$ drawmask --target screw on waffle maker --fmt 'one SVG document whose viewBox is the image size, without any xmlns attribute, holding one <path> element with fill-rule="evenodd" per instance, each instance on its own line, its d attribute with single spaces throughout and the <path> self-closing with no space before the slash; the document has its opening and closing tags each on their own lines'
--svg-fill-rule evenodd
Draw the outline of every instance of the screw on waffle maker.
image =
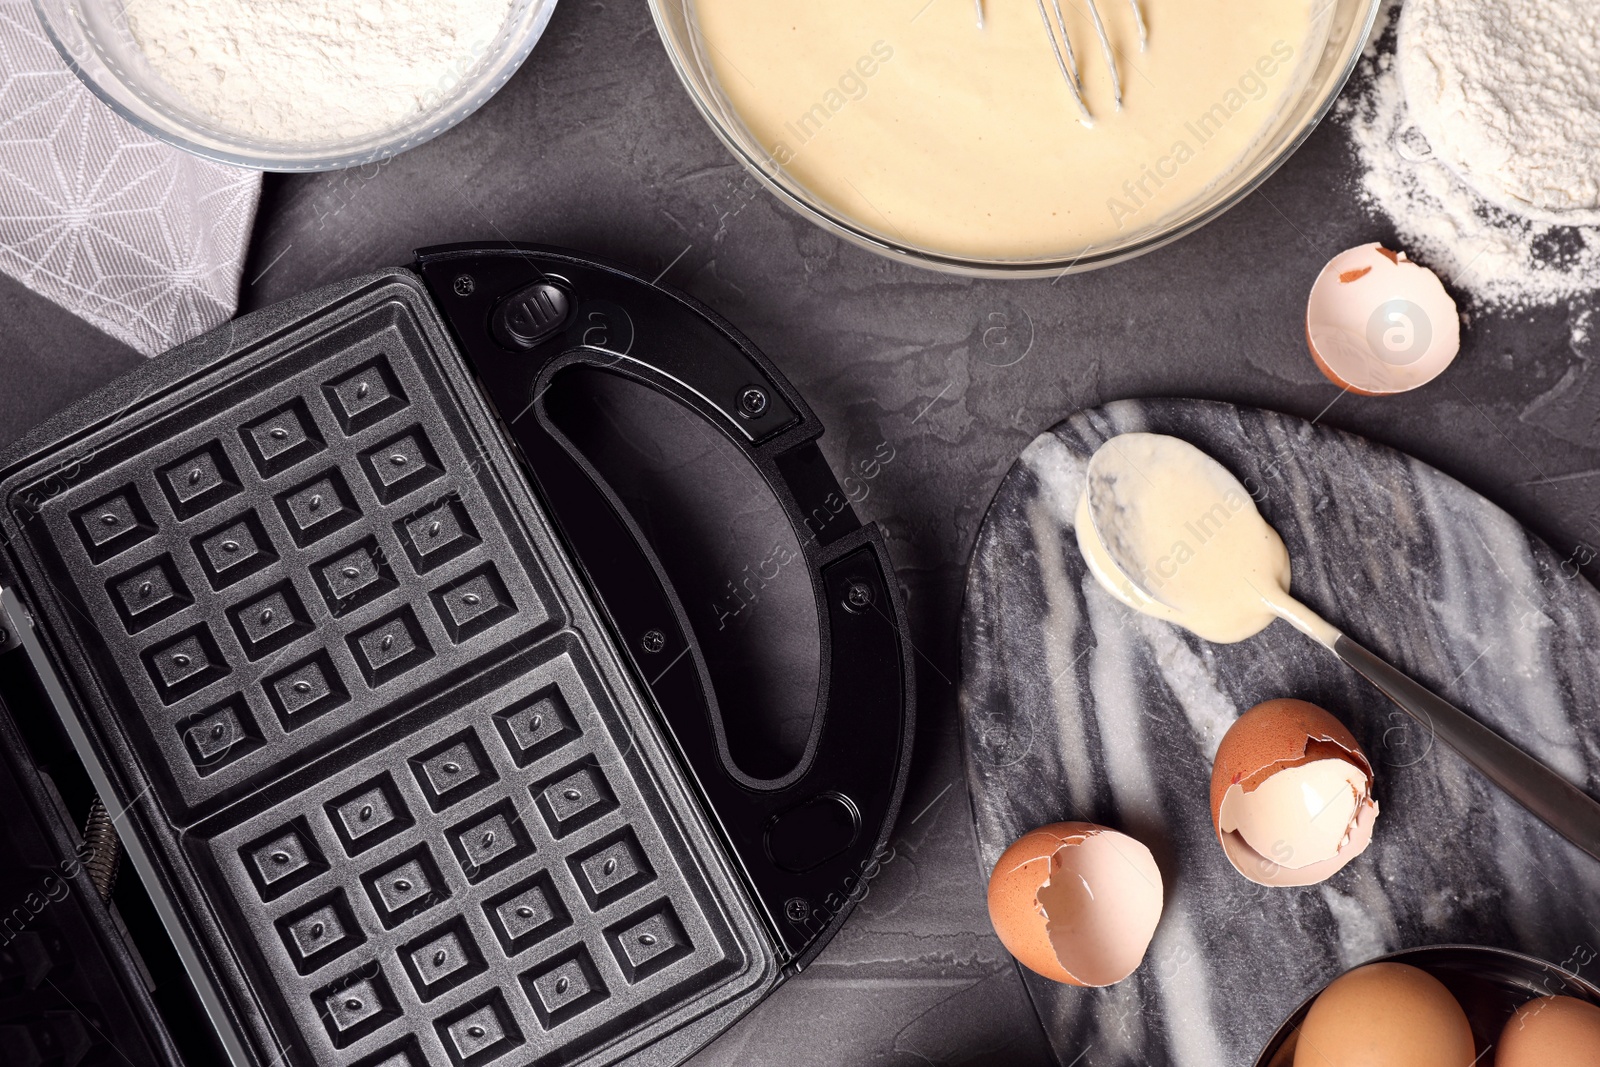
<svg viewBox="0 0 1600 1067">
<path fill-rule="evenodd" d="M 506 245 L 425 249 L 412 267 L 356 279 L 244 317 L 164 356 L 37 430 L 0 460 L 4 517 L 0 731 L 59 768 L 73 751 L 128 850 L 123 878 L 146 894 L 169 952 L 233 1064 L 393 1067 L 680 1062 L 811 960 L 844 920 L 887 837 L 904 788 L 912 733 L 912 681 L 901 600 L 878 529 L 858 523 L 815 444 L 822 427 L 772 365 L 726 323 L 697 303 L 603 263 L 554 249 Z M 665 569 L 617 497 L 550 418 L 551 380 L 577 366 L 625 376 L 674 397 L 733 441 L 773 490 L 796 533 L 820 618 L 818 709 L 800 762 L 779 780 L 754 780 L 733 763 L 707 664 Z M 143 990 L 138 959 L 98 895 L 75 894 L 73 918 L 100 939 L 106 1024 L 146 1061 L 176 1064 L 188 1020 Z M 26 805 L 61 843 L 74 840 L 52 789 L 19 767 Z M 47 1042 L 25 1018 L 16 1041 Z M 0 1045 L 11 1013 L 0 982 Z"/>
</svg>

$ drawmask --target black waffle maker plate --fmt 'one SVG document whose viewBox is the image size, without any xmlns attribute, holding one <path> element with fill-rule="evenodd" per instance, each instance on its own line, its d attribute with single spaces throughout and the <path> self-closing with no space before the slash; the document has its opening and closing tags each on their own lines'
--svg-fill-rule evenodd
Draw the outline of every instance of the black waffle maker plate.
<svg viewBox="0 0 1600 1067">
<path fill-rule="evenodd" d="M 42 427 L 0 460 L 6 539 L 0 555 L 8 664 L 25 672 L 38 702 L 8 698 L 11 719 L 55 715 L 104 803 L 221 1047 L 236 1066 L 457 1067 L 679 1062 L 816 956 L 859 898 L 896 813 L 908 766 L 914 701 L 903 605 L 878 529 L 858 523 L 815 443 L 822 427 L 772 365 L 730 326 L 698 303 L 600 261 L 554 249 L 506 245 L 425 249 L 412 266 L 356 279 L 243 317 L 161 357 Z M 793 526 L 815 598 L 821 648 L 817 708 L 802 758 L 782 779 L 754 780 L 733 763 L 707 662 L 665 570 L 626 508 L 551 417 L 545 394 L 555 376 L 580 365 L 627 377 L 674 397 L 733 441 L 769 484 Z"/>
</svg>

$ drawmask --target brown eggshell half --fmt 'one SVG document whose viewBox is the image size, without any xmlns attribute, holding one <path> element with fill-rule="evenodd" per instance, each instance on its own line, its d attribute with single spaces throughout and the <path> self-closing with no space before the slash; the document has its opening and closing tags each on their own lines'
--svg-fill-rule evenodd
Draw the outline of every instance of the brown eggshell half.
<svg viewBox="0 0 1600 1067">
<path fill-rule="evenodd" d="M 1376 242 L 1348 249 L 1328 262 L 1313 283 L 1307 302 L 1304 331 L 1310 353 L 1318 369 L 1334 384 L 1361 395 L 1376 396 L 1405 392 L 1430 382 L 1450 366 L 1460 350 L 1460 318 L 1455 302 L 1431 270 Z"/>
<path fill-rule="evenodd" d="M 1214 830 L 1232 866 L 1248 879 L 1267 886 L 1295 886 L 1316 884 L 1339 870 L 1369 845 L 1378 808 L 1372 802 L 1362 806 L 1348 845 L 1328 860 L 1292 869 L 1275 864 L 1249 847 L 1237 834 L 1224 833 L 1221 822 L 1222 802 L 1236 783 L 1249 791 L 1278 771 L 1332 755 L 1347 759 L 1372 780 L 1372 767 L 1356 739 L 1342 723 L 1327 711 L 1306 701 L 1284 698 L 1262 702 L 1245 712 L 1226 732 L 1215 755 L 1210 790 L 1211 811 Z"/>
<path fill-rule="evenodd" d="M 1210 790 L 1211 810 L 1214 824 L 1219 817 L 1222 801 L 1229 787 L 1237 782 L 1245 784 L 1275 764 L 1293 764 L 1304 760 L 1309 741 L 1321 741 L 1333 744 L 1346 751 L 1370 776 L 1371 767 L 1358 742 L 1343 723 L 1319 706 L 1298 699 L 1282 698 L 1262 702 L 1249 709 L 1232 724 L 1220 743 L 1214 761 Z"/>
<path fill-rule="evenodd" d="M 1019 838 L 999 858 L 988 882 L 988 906 L 992 925 L 1006 949 L 1029 969 L 1054 981 L 1077 986 L 1103 986 L 1122 980 L 1139 967 L 1160 918 L 1163 899 L 1162 877 L 1147 847 L 1132 838 L 1094 823 L 1064 822 L 1043 826 Z"/>
<path fill-rule="evenodd" d="M 1332 857 L 1300 867 L 1290 868 L 1261 855 L 1246 843 L 1236 833 L 1218 834 L 1229 863 L 1242 875 L 1257 884 L 1275 887 L 1295 887 L 1319 884 L 1331 877 L 1362 853 L 1370 845 L 1378 810 L 1375 803 L 1361 805 L 1355 823 L 1351 828 L 1349 841 Z"/>
</svg>

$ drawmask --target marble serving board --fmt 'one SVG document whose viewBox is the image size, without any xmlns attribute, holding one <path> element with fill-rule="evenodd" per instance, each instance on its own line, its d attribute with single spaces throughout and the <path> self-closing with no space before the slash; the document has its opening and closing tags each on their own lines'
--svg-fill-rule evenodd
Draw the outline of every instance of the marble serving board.
<svg viewBox="0 0 1600 1067">
<path fill-rule="evenodd" d="M 1240 1067 L 1251 1063 L 1280 1022 L 1310 993 L 1349 966 L 1400 948 L 1439 943 L 1475 943 L 1522 950 L 1594 979 L 1600 967 L 1600 866 L 1508 799 L 1325 651 L 1280 621 L 1246 643 L 1214 646 L 1114 602 L 1089 575 L 1076 544 L 1072 518 L 1088 458 L 1106 438 L 1129 430 L 1173 434 L 1206 450 L 1241 478 L 1290 549 L 1295 594 L 1341 628 L 1586 788 L 1600 795 L 1600 596 L 1565 560 L 1487 500 L 1430 467 L 1363 439 L 1270 412 L 1189 400 L 1123 401 L 1072 416 L 1035 440 L 1006 475 L 986 516 L 970 564 L 961 624 L 960 731 L 985 877 L 1007 844 L 1036 825 L 1085 819 L 1117 828 L 1148 844 L 1163 872 L 1167 905 L 1148 956 L 1132 978 L 1104 990 L 1070 988 L 1024 972 L 1027 987 L 1060 1063 L 1074 1067 Z M 1248 883 L 1229 866 L 1213 833 L 1207 800 L 1212 757 L 1230 722 L 1259 701 L 1282 696 L 1313 700 L 1346 722 L 1371 756 L 1381 813 L 1370 849 L 1322 886 L 1269 889 Z"/>
</svg>

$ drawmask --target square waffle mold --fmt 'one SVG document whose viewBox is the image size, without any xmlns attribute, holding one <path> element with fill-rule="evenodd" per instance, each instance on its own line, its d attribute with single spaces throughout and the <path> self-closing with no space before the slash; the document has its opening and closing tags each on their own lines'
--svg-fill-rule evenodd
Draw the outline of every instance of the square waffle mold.
<svg viewBox="0 0 1600 1067">
<path fill-rule="evenodd" d="M 422 1052 L 424 1063 L 550 1065 L 575 1063 L 612 1039 L 618 1029 L 724 984 L 747 965 L 734 931 L 672 830 L 652 818 L 653 802 L 612 737 L 613 713 L 596 699 L 591 666 L 579 642 L 563 636 L 540 647 L 503 685 L 344 766 L 337 780 L 315 781 L 205 840 L 201 853 L 209 881 L 222 889 L 235 943 L 248 944 L 272 986 L 282 991 L 284 1020 L 323 1061 L 351 1049 L 357 1060 L 399 1042 Z M 555 742 L 533 749 L 524 742 L 540 735 Z"/>
<path fill-rule="evenodd" d="M 15 581 L 108 778 L 125 798 L 145 882 L 162 885 L 180 952 L 215 993 L 201 992 L 214 1020 L 239 1019 L 230 1050 L 241 1065 L 286 1062 L 344 1067 L 540 1067 L 616 1060 L 773 984 L 777 961 L 570 569 L 419 283 L 402 273 L 364 278 L 276 320 L 253 315 L 252 335 L 172 353 L 143 371 L 149 392 L 69 438 L 68 451 L 7 472 L 2 488 L 19 534 L 9 546 Z"/>
<path fill-rule="evenodd" d="M 218 414 L 172 426 L 151 426 L 94 457 L 105 468 L 45 506 L 42 516 L 62 589 L 91 619 L 118 620 L 96 634 L 124 725 L 179 817 L 207 811 L 265 779 L 310 760 L 341 738 L 401 713 L 445 677 L 525 646 L 560 623 L 544 563 L 504 522 L 505 503 L 482 474 L 483 458 L 464 437 L 412 354 L 422 341 L 414 322 L 392 305 L 373 310 L 230 388 Z"/>
</svg>

